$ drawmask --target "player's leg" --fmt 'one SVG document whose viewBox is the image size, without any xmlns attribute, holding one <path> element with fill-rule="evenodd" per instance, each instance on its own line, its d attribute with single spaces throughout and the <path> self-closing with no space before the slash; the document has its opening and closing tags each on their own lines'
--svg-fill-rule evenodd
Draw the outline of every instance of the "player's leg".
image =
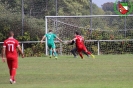
<svg viewBox="0 0 133 88">
<path fill-rule="evenodd" d="M 82 52 L 78 52 L 81 58 L 82 60 L 83 58 Z"/>
<path fill-rule="evenodd" d="M 15 79 L 17 66 L 18 66 L 18 62 L 16 58 L 15 60 L 7 60 L 8 68 L 9 68 L 10 78 L 10 82 L 11 84 L 16 83 Z"/>
<path fill-rule="evenodd" d="M 51 59 L 52 56 L 52 48 L 49 48 L 49 53 Z"/>
<path fill-rule="evenodd" d="M 74 56 L 76 59 L 76 54 L 77 48 L 75 46 L 75 48 L 71 50 L 71 52 Z"/>
<path fill-rule="evenodd" d="M 84 51 L 88 54 L 92 56 L 92 58 L 96 58 L 95 57 L 91 52 L 87 50 L 85 46 L 83 47 L 83 51 Z"/>
<path fill-rule="evenodd" d="M 54 52 L 55 59 L 57 59 L 57 55 L 56 50 L 57 49 L 53 48 L 53 52 Z"/>
<path fill-rule="evenodd" d="M 10 81 L 14 81 L 12 79 L 12 70 L 11 59 L 10 61 L 7 57 L 7 63 L 9 70 L 10 77 Z"/>
<path fill-rule="evenodd" d="M 82 51 L 83 53 L 89 57 L 89 54 L 84 51 Z"/>
<path fill-rule="evenodd" d="M 18 65 L 18 59 L 16 58 L 15 57 L 13 61 L 12 59 L 12 75 L 13 79 L 12 77 L 14 83 L 16 83 L 15 76 L 16 78 L 16 72 Z"/>
<path fill-rule="evenodd" d="M 52 46 L 53 45 L 49 44 L 48 43 L 49 53 L 50 59 L 52 56 Z"/>
<path fill-rule="evenodd" d="M 52 44 L 53 54 L 54 52 L 55 59 L 59 58 L 57 57 L 56 48 L 55 44 Z"/>
<path fill-rule="evenodd" d="M 82 46 L 79 46 L 77 49 L 79 56 L 80 54 L 81 59 L 83 59 L 82 50 Z"/>
</svg>

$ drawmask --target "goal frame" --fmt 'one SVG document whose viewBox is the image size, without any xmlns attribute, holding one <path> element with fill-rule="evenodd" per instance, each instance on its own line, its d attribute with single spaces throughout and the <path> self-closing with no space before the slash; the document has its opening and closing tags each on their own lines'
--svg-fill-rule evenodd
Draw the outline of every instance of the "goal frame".
<svg viewBox="0 0 133 88">
<path fill-rule="evenodd" d="M 45 16 L 45 33 L 48 33 L 48 18 L 52 17 L 59 18 L 63 18 L 63 17 L 67 18 L 71 18 L 76 17 L 78 18 L 81 17 L 79 18 L 83 17 L 81 18 L 90 17 L 88 18 L 95 17 L 122 17 L 122 15 L 86 15 L 82 16 Z M 100 42 L 105 41 L 111 41 L 109 42 L 114 41 L 133 41 L 133 39 L 128 39 L 130 40 L 85 40 L 87 41 L 94 42 L 92 41 L 96 41 L 99 43 L 97 45 L 98 49 L 98 53 L 96 54 L 100 55 Z M 45 44 L 45 48 L 46 52 L 45 50 L 46 54 L 47 55 L 48 55 L 48 51 L 47 42 L 47 38 Z M 129 16 L 133 16 L 133 14 L 131 15 L 127 15 Z M 125 14 L 124 16 L 126 17 Z M 90 29 L 91 29 L 91 28 L 90 27 Z M 58 42 L 58 41 L 57 40 L 57 42 Z"/>
</svg>

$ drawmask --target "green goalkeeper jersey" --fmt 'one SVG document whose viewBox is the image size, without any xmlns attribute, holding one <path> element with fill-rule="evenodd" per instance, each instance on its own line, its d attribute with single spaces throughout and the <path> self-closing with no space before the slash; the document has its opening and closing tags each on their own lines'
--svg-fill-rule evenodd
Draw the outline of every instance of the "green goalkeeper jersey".
<svg viewBox="0 0 133 88">
<path fill-rule="evenodd" d="M 47 39 L 47 43 L 50 44 L 54 44 L 54 40 L 56 37 L 56 35 L 54 33 L 50 32 L 46 34 L 45 35 Z"/>
</svg>

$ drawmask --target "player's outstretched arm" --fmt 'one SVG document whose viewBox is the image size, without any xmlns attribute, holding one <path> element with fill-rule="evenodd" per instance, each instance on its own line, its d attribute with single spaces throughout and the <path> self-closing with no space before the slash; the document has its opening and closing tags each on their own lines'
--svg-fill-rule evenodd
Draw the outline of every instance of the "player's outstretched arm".
<svg viewBox="0 0 133 88">
<path fill-rule="evenodd" d="M 64 42 L 64 44 L 73 45 L 75 42 L 75 40 L 74 39 Z"/>
<path fill-rule="evenodd" d="M 63 43 L 63 42 L 60 38 L 56 37 L 59 41 Z"/>
<path fill-rule="evenodd" d="M 77 38 L 74 38 L 68 42 L 70 44 L 68 45 L 73 45 L 75 42 Z"/>
<path fill-rule="evenodd" d="M 46 36 L 43 36 L 41 40 L 41 43 L 43 43 L 43 39 L 44 40 Z"/>
<path fill-rule="evenodd" d="M 6 61 L 5 56 L 5 47 L 3 47 L 2 52 L 2 62 L 5 62 Z"/>
<path fill-rule="evenodd" d="M 75 42 L 76 40 L 76 38 L 73 38 L 73 39 L 68 42 Z"/>
<path fill-rule="evenodd" d="M 24 55 L 20 46 L 18 46 L 18 49 L 22 56 L 23 59 L 24 57 Z"/>
<path fill-rule="evenodd" d="M 75 41 L 73 40 L 71 41 L 69 41 L 71 42 L 67 44 L 69 45 L 74 45 Z"/>
</svg>

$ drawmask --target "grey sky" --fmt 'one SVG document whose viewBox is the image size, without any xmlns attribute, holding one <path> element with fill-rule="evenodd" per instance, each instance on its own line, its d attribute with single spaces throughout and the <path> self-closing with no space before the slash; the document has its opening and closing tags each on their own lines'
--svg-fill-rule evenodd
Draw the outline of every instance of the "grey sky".
<svg viewBox="0 0 133 88">
<path fill-rule="evenodd" d="M 92 0 L 93 4 L 94 2 L 98 7 L 102 7 L 100 6 L 107 2 L 115 2 L 117 0 Z"/>
</svg>

